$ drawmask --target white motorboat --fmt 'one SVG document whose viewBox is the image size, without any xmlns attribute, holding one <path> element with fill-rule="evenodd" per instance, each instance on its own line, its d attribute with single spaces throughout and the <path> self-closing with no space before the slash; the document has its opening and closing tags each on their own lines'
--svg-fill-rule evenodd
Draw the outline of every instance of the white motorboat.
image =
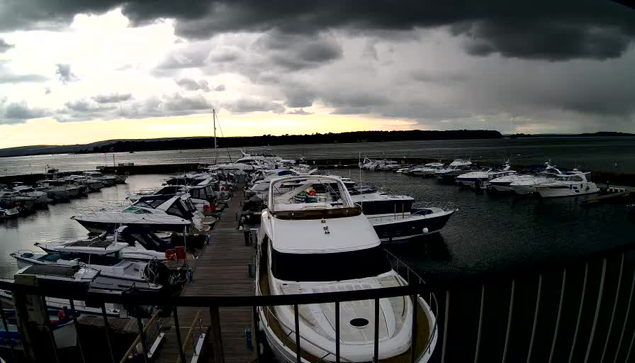
<svg viewBox="0 0 635 363">
<path fill-rule="evenodd" d="M 20 183 L 20 185 L 15 185 L 12 190 L 21 195 L 35 198 L 34 203 L 37 205 L 46 205 L 52 201 L 45 192 L 35 190 L 32 186 L 26 186 Z"/>
<path fill-rule="evenodd" d="M 89 243 L 51 246 L 46 246 L 52 249 L 48 252 L 19 251 L 9 254 L 17 260 L 18 269 L 33 265 L 50 266 L 79 266 L 98 271 L 98 275 L 90 282 L 90 288 L 104 290 L 111 292 L 121 292 L 133 288 L 151 292 L 159 292 L 164 285 L 168 286 L 170 279 L 169 273 L 164 266 L 154 262 L 147 263 L 143 262 L 124 260 L 121 253 L 124 248 L 128 247 L 127 243 L 107 241 Z"/>
<path fill-rule="evenodd" d="M 18 210 L 25 211 L 32 210 L 36 204 L 38 197 L 19 193 L 11 190 L 0 190 L 0 204 L 7 206 L 11 208 L 17 208 Z"/>
<path fill-rule="evenodd" d="M 512 169 L 508 161 L 501 169 L 491 168 L 486 170 L 470 172 L 460 175 L 456 177 L 456 183 L 461 186 L 473 187 L 477 189 L 483 189 L 488 186 L 489 181 L 496 178 L 508 176 L 516 174 L 516 171 L 510 170 Z"/>
<path fill-rule="evenodd" d="M 134 203 L 143 197 L 178 196 L 188 194 L 190 195 L 190 199 L 196 208 L 200 213 L 204 213 L 210 209 L 210 204 L 216 200 L 216 195 L 213 190 L 212 187 L 213 182 L 210 181 L 208 184 L 192 186 L 176 185 L 167 185 L 155 190 L 141 190 L 135 194 L 129 196 L 127 199 Z"/>
<path fill-rule="evenodd" d="M 444 164 L 439 162 L 434 162 L 430 163 L 427 163 L 422 166 L 414 168 L 410 171 L 410 174 L 417 176 L 430 177 L 434 176 L 437 171 L 442 169 L 444 166 Z"/>
<path fill-rule="evenodd" d="M 126 260 L 141 261 L 147 262 L 154 259 L 161 261 L 165 261 L 166 257 L 165 253 L 167 249 L 174 249 L 172 243 L 160 238 L 147 228 L 123 226 L 116 230 L 114 234 L 109 234 L 105 232 L 97 236 L 91 238 L 75 239 L 62 239 L 35 243 L 35 245 L 46 252 L 53 253 L 57 252 L 61 253 L 66 252 L 71 253 L 77 249 L 83 249 L 87 247 L 102 247 L 111 243 L 123 242 L 129 245 L 123 248 L 120 253 L 122 259 Z"/>
<path fill-rule="evenodd" d="M 203 230 L 202 217 L 190 200 L 188 194 L 170 197 L 162 196 L 152 196 L 142 197 L 134 204 L 122 210 L 116 211 L 96 211 L 71 217 L 92 233 L 100 233 L 105 231 L 114 232 L 116 228 L 123 225 L 148 227 L 154 231 L 182 232 L 190 226 Z"/>
<path fill-rule="evenodd" d="M 547 161 L 545 169 L 537 174 L 524 175 L 513 181 L 509 184 L 509 188 L 510 188 L 515 192 L 520 195 L 524 195 L 533 194 L 536 190 L 536 186 L 540 184 L 547 183 L 551 181 L 556 177 L 560 176 L 565 175 L 563 172 L 554 166 L 550 165 Z"/>
<path fill-rule="evenodd" d="M 313 176 L 303 180 L 301 185 L 289 191 L 277 188 L 279 184 L 293 182 L 294 178 L 274 179 L 270 188 L 268 207 L 262 214 L 256 261 L 256 294 L 261 295 L 281 295 L 359 290 L 403 286 L 407 284 L 390 266 L 376 234 L 367 219 L 355 205 L 342 182 L 337 178 Z M 427 303 L 421 297 L 414 300 L 407 298 L 379 299 L 379 359 L 384 362 L 398 362 L 413 354 L 416 362 L 424 363 L 429 360 L 436 344 L 437 335 L 435 317 Z M 300 305 L 298 310 L 301 362 L 336 361 L 335 312 L 331 303 Z M 357 302 L 340 302 L 340 349 L 341 361 L 356 362 L 371 362 L 374 354 L 375 305 L 373 301 Z M 292 306 L 258 307 L 260 326 L 279 362 L 296 362 L 295 313 Z M 417 309 L 416 333 L 419 340 L 412 353 L 413 309 Z"/>
<path fill-rule="evenodd" d="M 564 197 L 568 197 L 592 194 L 598 193 L 600 190 L 595 183 L 591 182 L 589 177 L 590 173 L 588 172 L 574 171 L 572 173 L 558 176 L 552 181 L 536 185 L 536 192 L 543 198 Z"/>
<path fill-rule="evenodd" d="M 108 175 L 104 175 L 103 173 L 96 171 L 86 171 L 85 170 L 84 175 L 94 180 L 96 180 L 101 181 L 104 185 L 105 187 L 109 187 L 114 185 L 118 182 L 118 178 L 116 176 Z"/>
<path fill-rule="evenodd" d="M 439 181 L 446 182 L 454 182 L 457 176 L 467 173 L 473 169 L 472 161 L 461 159 L 456 159 L 446 167 L 436 170 L 434 175 Z"/>
<path fill-rule="evenodd" d="M 455 209 L 445 209 L 436 207 L 420 208 L 413 208 L 414 198 L 408 196 L 387 194 L 368 189 L 369 193 L 356 193 L 350 196 L 354 202 L 362 207 L 363 212 L 371 223 L 382 242 L 394 242 L 439 232 L 456 211 Z"/>
<path fill-rule="evenodd" d="M 52 331 L 56 348 L 61 349 L 73 347 L 77 345 L 77 336 L 71 311 L 67 310 L 65 311 L 48 308 L 47 311 L 50 323 L 47 327 Z M 17 311 L 14 309 L 5 309 L 4 314 L 6 318 L 6 326 L 0 323 L 0 348 L 9 349 L 23 350 L 24 346 L 22 342 L 22 335 L 19 330 Z"/>
<path fill-rule="evenodd" d="M 20 213 L 19 209 L 15 208 L 4 208 L 0 207 L 0 220 L 9 219 L 17 217 Z"/>
</svg>

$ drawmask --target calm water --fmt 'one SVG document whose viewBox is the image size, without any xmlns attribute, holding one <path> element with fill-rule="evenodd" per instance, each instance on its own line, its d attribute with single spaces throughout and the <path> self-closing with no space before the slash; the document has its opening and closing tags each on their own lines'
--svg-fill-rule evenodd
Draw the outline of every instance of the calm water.
<svg viewBox="0 0 635 363">
<path fill-rule="evenodd" d="M 576 166 L 591 170 L 635 172 L 635 137 L 554 137 L 548 138 L 505 139 L 489 140 L 453 140 L 409 141 L 374 143 L 325 144 L 309 145 L 290 145 L 269 147 L 271 152 L 280 156 L 294 159 L 303 156 L 308 159 L 343 158 L 357 158 L 359 154 L 374 158 L 386 157 L 396 159 L 407 157 L 432 158 L 437 159 L 470 158 L 474 161 L 495 161 L 500 162 L 507 158 L 518 164 L 542 163 L 550 159 L 554 164 L 569 168 Z M 46 155 L 23 157 L 0 158 L 0 175 L 8 175 L 38 173 L 44 172 L 47 165 L 65 171 L 88 170 L 100 165 L 113 165 L 113 154 L 90 154 L 70 155 Z M 210 163 L 214 157 L 214 151 L 210 149 L 203 150 L 159 151 L 114 154 L 116 163 L 131 162 L 138 164 L 181 163 Z M 219 160 L 226 161 L 231 157 L 234 161 L 241 156 L 239 148 L 219 149 Z"/>
</svg>

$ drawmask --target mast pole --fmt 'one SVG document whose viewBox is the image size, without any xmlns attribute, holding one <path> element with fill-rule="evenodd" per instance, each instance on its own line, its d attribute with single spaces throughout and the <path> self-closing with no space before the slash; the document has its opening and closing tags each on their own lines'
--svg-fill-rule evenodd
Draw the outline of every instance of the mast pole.
<svg viewBox="0 0 635 363">
<path fill-rule="evenodd" d="M 214 108 L 213 110 L 213 117 L 214 135 L 214 141 L 215 159 L 214 164 L 217 164 L 218 156 L 217 144 L 216 131 L 216 112 Z"/>
</svg>

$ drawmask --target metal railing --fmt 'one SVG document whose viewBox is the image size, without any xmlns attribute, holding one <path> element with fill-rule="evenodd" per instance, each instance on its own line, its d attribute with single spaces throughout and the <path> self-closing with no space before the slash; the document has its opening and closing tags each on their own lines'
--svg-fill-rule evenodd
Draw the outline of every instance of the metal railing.
<svg viewBox="0 0 635 363">
<path fill-rule="evenodd" d="M 47 286 L 29 286 L 4 281 L 0 281 L 0 288 L 22 296 L 31 295 L 45 297 L 52 297 L 69 300 L 69 309 L 75 321 L 75 329 L 78 329 L 74 300 L 89 301 L 94 305 L 100 305 L 106 334 L 106 344 L 110 353 L 110 361 L 115 363 L 120 361 L 114 354 L 111 329 L 105 307 L 106 303 L 120 304 L 129 308 L 149 305 L 163 307 L 163 310 L 171 311 L 174 322 L 176 338 L 181 362 L 186 362 L 184 348 L 179 325 L 180 324 L 177 307 L 205 307 L 210 308 L 210 313 L 221 307 L 252 307 L 255 314 L 258 307 L 266 309 L 272 306 L 293 306 L 295 311 L 295 327 L 293 331 L 296 335 L 297 361 L 301 361 L 300 347 L 298 306 L 305 304 L 315 304 L 334 303 L 336 307 L 336 314 L 339 315 L 339 302 L 366 300 L 374 300 L 376 304 L 376 323 L 378 320 L 379 299 L 402 296 L 411 297 L 423 293 L 422 286 L 405 286 L 367 290 L 288 295 L 252 296 L 164 296 L 137 294 L 127 294 L 115 295 L 103 293 L 84 291 L 65 291 Z M 148 357 L 148 349 L 145 337 L 146 330 L 141 318 L 137 313 L 136 317 L 140 339 L 144 356 Z M 378 361 L 378 324 L 375 324 L 375 361 Z M 82 342 L 78 340 L 79 354 L 82 362 L 86 361 Z M 334 355 L 337 362 L 340 362 L 339 345 L 338 341 L 336 352 L 327 352 Z M 5 330 L 8 331 L 8 324 L 3 310 L 0 309 Z M 26 309 L 18 310 L 20 318 L 28 320 Z M 51 343 L 55 347 L 55 340 L 49 328 Z M 14 358 L 13 342 L 9 342 Z M 416 313 L 413 322 L 413 328 L 416 328 Z M 49 327 L 50 321 L 44 323 L 44 327 Z M 339 339 L 339 325 L 336 330 Z M 16 308 L 20 303 L 16 299 Z M 53 361 L 59 362 L 57 358 Z"/>
</svg>

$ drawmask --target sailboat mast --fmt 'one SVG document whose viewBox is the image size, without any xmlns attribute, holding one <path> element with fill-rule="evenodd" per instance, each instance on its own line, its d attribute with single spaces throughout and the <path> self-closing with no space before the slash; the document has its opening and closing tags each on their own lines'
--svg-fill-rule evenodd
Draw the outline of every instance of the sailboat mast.
<svg viewBox="0 0 635 363">
<path fill-rule="evenodd" d="M 213 117 L 214 135 L 214 145 L 215 155 L 215 159 L 214 163 L 216 164 L 218 159 L 217 140 L 216 135 L 216 112 L 214 108 L 213 111 Z"/>
</svg>

